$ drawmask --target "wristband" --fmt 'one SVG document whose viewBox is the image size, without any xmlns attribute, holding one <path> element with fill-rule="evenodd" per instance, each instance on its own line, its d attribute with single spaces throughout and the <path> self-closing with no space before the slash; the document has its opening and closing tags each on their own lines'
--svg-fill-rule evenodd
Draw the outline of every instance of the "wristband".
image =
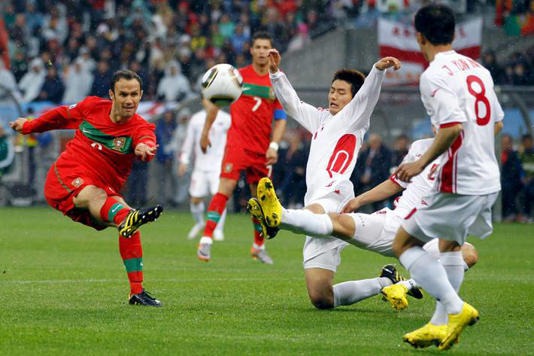
<svg viewBox="0 0 534 356">
<path fill-rule="evenodd" d="M 271 143 L 270 141 L 269 148 L 276 150 L 274 151 L 278 151 L 279 147 L 279 144 L 277 142 L 273 141 Z"/>
</svg>

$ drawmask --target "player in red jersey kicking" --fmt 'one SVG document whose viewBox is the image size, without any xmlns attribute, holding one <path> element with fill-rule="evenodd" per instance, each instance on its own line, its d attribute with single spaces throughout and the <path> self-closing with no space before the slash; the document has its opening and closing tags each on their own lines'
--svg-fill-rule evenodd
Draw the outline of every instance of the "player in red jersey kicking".
<svg viewBox="0 0 534 356">
<path fill-rule="evenodd" d="M 164 208 L 158 205 L 150 208 L 138 209 L 131 208 L 120 194 L 135 159 L 148 161 L 153 158 L 157 147 L 153 124 L 149 123 L 136 113 L 142 94 L 142 81 L 136 73 L 128 70 L 120 70 L 114 74 L 109 92 L 110 100 L 97 97 L 88 97 L 75 105 L 57 107 L 32 120 L 19 118 L 10 123 L 10 127 L 22 134 L 27 134 L 57 129 L 76 129 L 74 137 L 49 170 L 44 187 L 45 198 L 50 206 L 62 212 L 73 220 L 100 230 L 110 226 L 118 227 L 119 234 L 119 248 L 127 273 L 130 285 L 129 303 L 160 307 L 162 303 L 143 289 L 142 250 L 139 227 L 158 218 Z"/>
</svg>

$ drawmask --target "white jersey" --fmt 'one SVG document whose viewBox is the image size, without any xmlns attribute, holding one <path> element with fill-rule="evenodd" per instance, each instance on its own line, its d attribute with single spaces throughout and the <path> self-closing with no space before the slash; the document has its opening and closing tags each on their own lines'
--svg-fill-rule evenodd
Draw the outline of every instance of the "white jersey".
<svg viewBox="0 0 534 356">
<path fill-rule="evenodd" d="M 412 177 L 411 183 L 400 181 L 394 174 L 389 179 L 401 186 L 404 190 L 398 199 L 394 210 L 395 214 L 403 218 L 407 216 L 413 209 L 419 207 L 423 198 L 432 190 L 436 182 L 436 177 L 442 157 L 439 157 L 429 164 L 419 175 Z M 403 163 L 412 162 L 420 158 L 428 149 L 432 144 L 435 139 L 432 138 L 414 141 L 411 145 L 409 150 L 403 160 Z"/>
<path fill-rule="evenodd" d="M 326 188 L 332 187 L 333 192 L 341 184 L 350 183 L 350 177 L 355 166 L 356 160 L 366 132 L 369 126 L 371 114 L 378 100 L 385 71 L 379 71 L 374 66 L 362 86 L 351 101 L 340 111 L 335 115 L 331 115 L 327 109 L 317 108 L 300 100 L 284 73 L 278 72 L 270 76 L 274 91 L 286 112 L 313 135 L 311 141 L 306 173 L 307 192 L 305 198 L 305 206 L 322 197 Z"/>
<path fill-rule="evenodd" d="M 494 148 L 494 124 L 503 119 L 504 114 L 494 91 L 494 83 L 488 70 L 472 59 L 452 51 L 438 53 L 421 76 L 420 81 L 421 98 L 434 127 L 438 129 L 454 123 L 462 123 L 463 131 L 445 154 L 441 170 L 438 176 L 438 188 L 440 192 L 468 195 L 479 195 L 492 193 L 500 190 L 500 174 Z"/>
<path fill-rule="evenodd" d="M 194 154 L 194 162 L 193 171 L 220 171 L 221 164 L 225 149 L 227 132 L 231 124 L 231 118 L 229 114 L 221 110 L 219 110 L 215 120 L 210 130 L 209 135 L 211 146 L 206 153 L 202 152 L 200 144 L 201 135 L 206 118 L 206 110 L 201 110 L 192 116 L 188 125 L 186 137 L 183 143 L 180 156 L 180 163 L 188 164 Z"/>
</svg>

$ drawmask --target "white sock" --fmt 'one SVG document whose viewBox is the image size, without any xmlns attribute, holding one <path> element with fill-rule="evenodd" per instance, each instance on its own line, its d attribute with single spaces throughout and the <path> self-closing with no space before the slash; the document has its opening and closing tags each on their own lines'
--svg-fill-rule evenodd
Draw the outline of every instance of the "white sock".
<svg viewBox="0 0 534 356">
<path fill-rule="evenodd" d="M 217 222 L 216 229 L 217 230 L 221 231 L 221 233 L 223 232 L 225 221 L 227 214 L 227 209 L 225 209 L 220 217 L 219 221 Z"/>
<path fill-rule="evenodd" d="M 282 215 L 281 223 L 284 227 L 286 229 L 295 233 L 308 235 L 316 237 L 330 237 L 333 231 L 333 224 L 328 214 L 316 214 L 306 209 L 284 209 Z"/>
<path fill-rule="evenodd" d="M 336 284 L 333 286 L 334 302 L 334 307 L 353 304 L 362 300 L 379 294 L 382 288 L 388 285 L 391 285 L 391 281 L 387 278 L 383 277 L 379 277 L 375 278 L 353 281 L 348 281 Z"/>
<path fill-rule="evenodd" d="M 462 284 L 464 275 L 464 269 L 465 263 L 461 251 L 455 252 L 444 252 L 440 254 L 440 261 L 446 272 L 450 283 L 457 293 L 459 292 L 461 284 Z M 436 308 L 431 320 L 431 323 L 435 325 L 442 325 L 447 324 L 448 320 L 447 312 L 443 304 L 439 302 L 437 302 Z"/>
<path fill-rule="evenodd" d="M 194 220 L 195 220 L 196 224 L 204 224 L 204 219 L 205 205 L 203 201 L 197 204 L 191 203 L 190 204 L 190 210 Z"/>
<path fill-rule="evenodd" d="M 400 281 L 396 284 L 400 284 L 406 286 L 408 290 L 412 290 L 411 289 L 419 286 L 417 284 L 412 278 L 406 280 Z"/>
<path fill-rule="evenodd" d="M 455 291 L 451 284 L 449 283 L 446 271 L 439 261 L 423 250 L 421 247 L 416 246 L 410 248 L 401 254 L 399 260 L 408 271 L 414 280 L 431 295 L 444 304 L 448 314 L 455 314 L 460 312 L 463 306 L 463 302 Z"/>
</svg>

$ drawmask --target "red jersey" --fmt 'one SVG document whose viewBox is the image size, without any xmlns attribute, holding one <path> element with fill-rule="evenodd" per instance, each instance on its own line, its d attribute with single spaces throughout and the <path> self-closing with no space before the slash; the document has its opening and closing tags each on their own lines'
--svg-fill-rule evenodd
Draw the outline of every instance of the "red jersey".
<svg viewBox="0 0 534 356">
<path fill-rule="evenodd" d="M 135 147 L 141 142 L 151 146 L 156 145 L 155 126 L 136 114 L 124 123 L 115 123 L 111 121 L 110 116 L 112 101 L 96 97 L 88 97 L 82 101 L 69 107 L 63 106 L 51 110 L 34 120 L 28 121 L 24 124 L 22 133 L 42 132 L 54 129 L 77 129 L 74 137 L 66 146 L 65 151 L 61 153 L 55 164 L 57 170 L 79 171 L 96 182 L 101 182 L 109 186 L 119 193 L 130 173 L 133 162 L 136 157 L 134 153 Z"/>
<path fill-rule="evenodd" d="M 260 75 L 255 72 L 252 65 L 238 69 L 243 78 L 243 92 L 239 99 L 230 106 L 230 112 L 232 119 L 232 123 L 227 135 L 227 142 L 230 144 L 243 146 L 244 150 L 264 155 L 267 150 L 271 139 L 272 125 L 272 120 L 286 119 L 286 115 L 280 103 L 275 96 L 268 73 L 264 75 Z"/>
</svg>

